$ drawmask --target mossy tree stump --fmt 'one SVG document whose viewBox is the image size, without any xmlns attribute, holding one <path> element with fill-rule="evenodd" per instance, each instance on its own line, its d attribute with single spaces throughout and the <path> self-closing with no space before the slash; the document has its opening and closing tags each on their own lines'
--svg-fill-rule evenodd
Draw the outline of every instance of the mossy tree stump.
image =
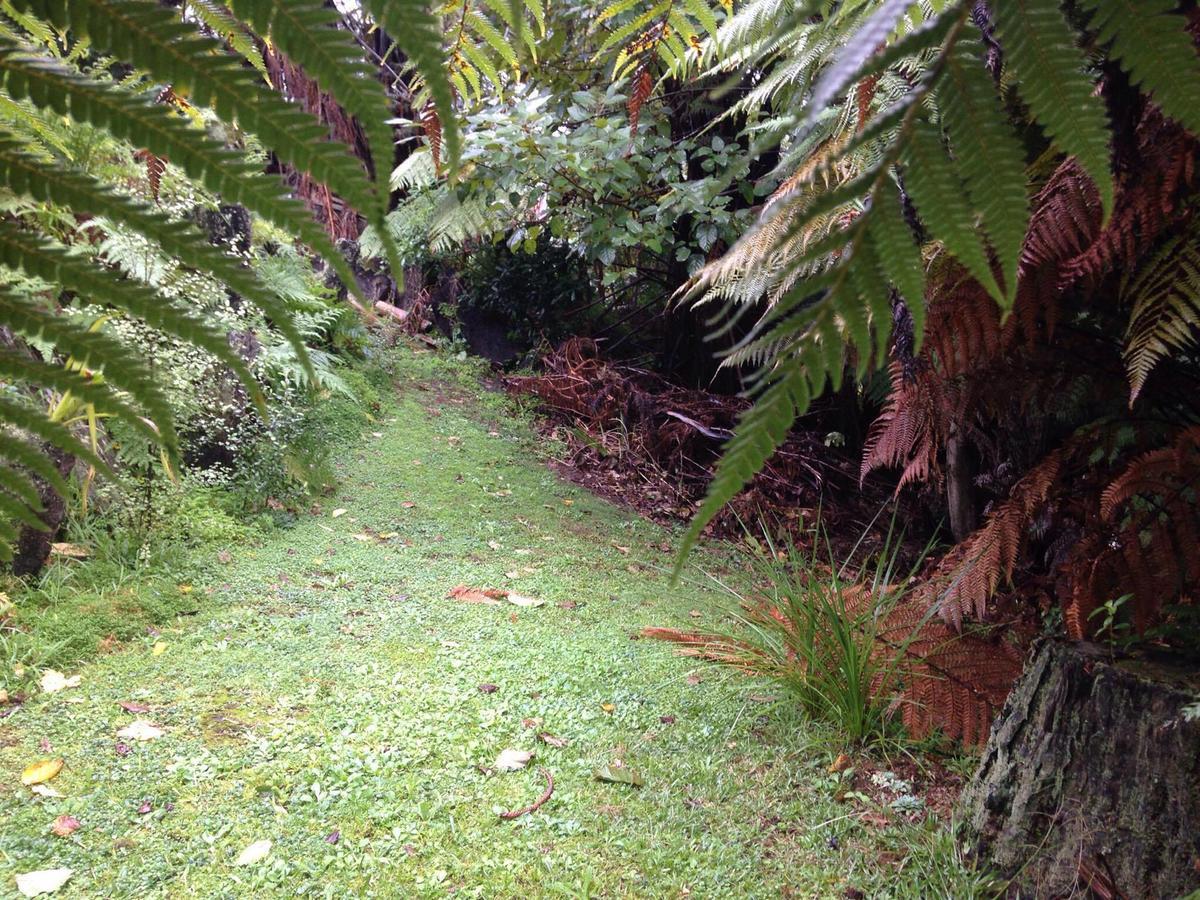
<svg viewBox="0 0 1200 900">
<path fill-rule="evenodd" d="M 1089 888 L 1097 897 L 1178 898 L 1200 889 L 1200 721 L 1188 721 L 1183 708 L 1200 700 L 1196 671 L 1174 663 L 1111 659 L 1104 649 L 1093 645 L 1046 642 L 1036 651 L 992 731 L 979 769 L 960 799 L 960 816 L 978 855 L 1014 879 L 1014 894 L 1024 897 L 1086 896 Z"/>
</svg>

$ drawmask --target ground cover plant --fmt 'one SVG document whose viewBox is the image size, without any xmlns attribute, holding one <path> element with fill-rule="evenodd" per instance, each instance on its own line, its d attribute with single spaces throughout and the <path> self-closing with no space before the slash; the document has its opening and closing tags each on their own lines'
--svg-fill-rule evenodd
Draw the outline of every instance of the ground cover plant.
<svg viewBox="0 0 1200 900">
<path fill-rule="evenodd" d="M 501 396 L 476 400 L 473 375 L 420 356 L 401 371 L 401 388 L 340 464 L 343 486 L 292 528 L 258 536 L 221 534 L 197 547 L 189 615 L 125 637 L 92 662 L 63 668 L 79 684 L 48 694 L 23 681 L 30 697 L 0 723 L 0 801 L 6 826 L 0 836 L 0 875 L 9 890 L 17 873 L 65 867 L 75 871 L 58 896 L 239 896 L 254 893 L 325 896 L 654 896 L 835 895 L 851 887 L 874 896 L 985 896 L 988 880 L 964 866 L 948 833 L 928 822 L 915 787 L 851 799 L 855 775 L 828 774 L 842 745 L 836 733 L 799 719 L 763 686 L 681 661 L 663 643 L 630 639 L 643 624 L 707 608 L 715 593 L 700 586 L 669 584 L 672 534 L 560 481 L 530 452 L 537 437 Z M 545 602 L 540 607 L 462 602 L 447 595 L 463 584 L 505 587 Z M 37 796 L 15 776 L 40 758 L 65 760 L 63 771 L 44 784 L 64 796 Z M 553 772 L 554 795 L 537 813 L 510 822 L 498 815 L 531 804 L 544 788 L 539 766 Z M 528 766 L 509 773 L 491 771 L 509 748 L 537 754 Z M 244 849 L 271 840 L 270 854 L 254 865 L 236 865 Z M 120 733 L 139 720 L 163 731 L 142 741 Z M 64 838 L 52 831 L 64 815 L 79 825 Z M 732 564 L 720 554 L 703 555 L 714 572 Z M 616 773 L 613 782 L 595 778 L 604 766 Z"/>
<path fill-rule="evenodd" d="M 299 798 L 330 806 L 340 795 L 304 784 L 284 732 L 320 742 L 319 766 L 341 739 L 370 759 L 371 821 L 403 760 L 465 802 L 448 817 L 449 837 L 475 854 L 491 823 L 533 834 L 577 788 L 653 797 L 654 721 L 598 758 L 571 756 L 586 745 L 521 713 L 523 737 L 464 775 L 458 757 L 376 739 L 402 722 L 453 721 L 464 671 L 516 658 L 542 683 L 576 667 L 589 674 L 571 696 L 626 683 L 647 709 L 670 670 L 707 698 L 701 751 L 741 772 L 735 749 L 753 740 L 759 787 L 724 801 L 735 811 L 770 805 L 790 789 L 765 762 L 768 750 L 830 738 L 829 758 L 789 767 L 795 788 L 824 785 L 792 822 L 760 813 L 762 841 L 737 862 L 716 818 L 690 829 L 665 813 L 637 821 L 665 838 L 627 838 L 628 866 L 576 818 L 556 838 L 603 857 L 593 873 L 569 858 L 547 893 L 714 892 L 737 872 L 751 894 L 775 891 L 792 861 L 826 892 L 908 892 L 936 892 L 947 873 L 983 891 L 991 858 L 1020 894 L 1175 895 L 1195 888 L 1200 785 L 1188 763 L 1200 750 L 1195 710 L 1198 430 L 1197 180 L 1200 15 L 1193 0 L 615 0 L 437 0 L 1 0 L 0 30 L 0 710 L 27 751 L 26 717 L 41 710 L 52 731 L 13 795 L 39 809 L 75 771 L 106 778 L 182 736 L 176 714 L 197 724 L 199 743 L 165 768 L 197 788 L 184 803 L 138 805 L 146 824 L 210 807 L 201 787 L 212 777 L 283 826 Z M 179 708 L 126 699 L 113 757 L 61 769 L 56 744 L 77 748 L 89 659 L 116 679 L 173 665 L 169 629 L 204 650 L 203 667 L 178 671 Z M 265 835 L 232 853 L 224 826 L 200 833 L 208 855 L 174 856 L 158 890 L 211 891 L 231 855 L 235 890 L 268 878 L 316 892 L 317 854 L 282 855 Z M 529 892 L 533 869 L 491 876 L 443 857 L 431 874 L 403 844 L 421 891 Z M 943 820 L 953 793 L 937 759 L 969 749 L 983 755 L 962 807 L 970 867 Z M 291 685 L 332 665 L 341 707 L 311 685 L 239 706 L 222 680 L 253 673 L 263 685 Z M 77 866 L 13 873 L 21 894 L 78 889 Z M 540 464 L 550 449 L 550 472 L 628 506 L 624 514 L 559 490 Z M 64 810 L 47 847 L 77 846 L 84 819 Z M 521 781 L 528 797 L 479 813 L 485 791 Z M 344 864 L 346 883 L 373 889 L 374 851 Z M 632 724 L 614 699 L 571 725 Z M 483 679 L 475 703 L 539 701 Z M 285 774 L 264 788 L 238 774 L 287 756 Z M 263 644 L 241 648 L 234 626 L 212 637 L 223 610 Z M 498 704 L 480 707 L 480 735 L 511 722 Z M 566 555 L 543 568 L 520 528 Z M 540 441 L 510 418 L 535 397 Z M 358 724 L 390 691 L 401 700 L 378 725 Z M 611 584 L 608 608 L 562 596 L 592 589 Z M 889 887 L 859 864 L 873 853 L 899 881 Z M 201 711 L 186 692 L 201 684 L 226 705 Z M 534 505 L 505 520 L 523 478 Z M 128 870 L 85 866 L 100 888 Z M 1114 780 L 1122 752 L 1149 762 Z M 483 748 L 463 726 L 444 742 Z M 509 371 L 484 377 L 470 353 Z M 635 625 L 626 593 L 652 616 Z"/>
</svg>

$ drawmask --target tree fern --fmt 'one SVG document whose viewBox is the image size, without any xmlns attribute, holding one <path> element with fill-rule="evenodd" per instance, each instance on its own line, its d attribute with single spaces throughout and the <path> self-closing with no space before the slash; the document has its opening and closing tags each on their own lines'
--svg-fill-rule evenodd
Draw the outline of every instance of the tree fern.
<svg viewBox="0 0 1200 900">
<path fill-rule="evenodd" d="M 759 321 L 730 357 L 734 363 L 758 365 L 766 387 L 745 417 L 712 484 L 683 547 L 685 553 L 705 524 L 755 473 L 806 399 L 840 375 L 845 359 L 831 348 L 835 336 L 853 348 L 859 366 L 882 363 L 889 292 L 895 291 L 912 313 L 916 343 L 920 343 L 927 273 L 913 236 L 920 234 L 926 256 L 947 252 L 1006 310 L 1013 308 L 1030 214 L 1030 152 L 1043 132 L 1061 153 L 1073 155 L 1095 183 L 1107 214 L 1115 203 L 1111 132 L 1097 86 L 1102 66 L 1089 67 L 1079 46 L 1088 36 L 1075 30 L 1056 0 L 1006 0 L 993 5 L 999 44 L 994 54 L 984 46 L 987 8 L 962 0 L 935 7 L 882 0 L 858 4 L 794 3 L 752 0 L 700 52 L 714 71 L 763 71 L 738 107 L 738 114 L 770 118 L 756 129 L 755 152 L 778 151 L 780 187 L 749 236 L 704 270 L 692 293 L 733 303 L 723 330 L 760 299 Z M 1200 66 L 1184 19 L 1169 0 L 1084 1 L 1085 23 L 1101 53 L 1118 63 L 1164 112 L 1200 134 Z M 1131 300 L 1136 310 L 1128 354 L 1135 388 L 1158 356 L 1190 339 L 1196 309 L 1190 277 L 1171 295 L 1156 289 L 1149 273 Z M 608 17 L 625 22 L 613 45 L 638 34 L 643 22 L 631 28 L 638 5 L 618 0 Z M 892 94 L 875 97 L 875 85 L 891 75 Z M 813 231 L 826 213 L 841 222 Z M 1017 110 L 1009 87 L 1028 105 Z"/>
</svg>

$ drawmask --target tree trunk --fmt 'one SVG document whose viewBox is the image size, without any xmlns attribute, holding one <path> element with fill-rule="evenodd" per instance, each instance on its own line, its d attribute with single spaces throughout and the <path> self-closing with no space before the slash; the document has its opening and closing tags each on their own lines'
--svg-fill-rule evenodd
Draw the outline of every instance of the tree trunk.
<svg viewBox="0 0 1200 900">
<path fill-rule="evenodd" d="M 974 501 L 972 468 L 969 448 L 966 441 L 955 426 L 946 441 L 946 481 L 948 516 L 952 534 L 956 543 L 964 540 L 978 527 L 978 519 Z"/>
<path fill-rule="evenodd" d="M 1014 881 L 1011 895 L 1026 898 L 1094 895 L 1101 898 L 1176 898 L 1200 888 L 1200 720 L 1186 721 L 1182 708 L 1196 703 L 1200 684 L 1195 672 L 1167 662 L 1126 659 L 1114 662 L 1096 645 L 1047 642 L 1040 647 L 1011 694 L 989 740 L 979 770 L 960 798 L 960 816 L 977 853 Z"/>
<path fill-rule="evenodd" d="M 51 485 L 39 481 L 39 495 L 43 505 L 43 511 L 39 516 L 48 528 L 45 532 L 25 525 L 20 530 L 11 565 L 12 574 L 22 576 L 38 574 L 45 564 L 66 516 L 66 500 L 55 492 Z M 59 473 L 66 479 L 75 464 L 75 457 L 52 445 L 44 445 L 43 450 Z"/>
</svg>

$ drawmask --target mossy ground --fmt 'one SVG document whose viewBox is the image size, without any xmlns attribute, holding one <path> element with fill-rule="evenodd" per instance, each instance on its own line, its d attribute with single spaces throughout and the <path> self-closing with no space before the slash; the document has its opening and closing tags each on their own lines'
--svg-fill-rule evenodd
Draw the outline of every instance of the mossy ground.
<svg viewBox="0 0 1200 900">
<path fill-rule="evenodd" d="M 76 873 L 56 897 L 360 896 L 365 897 L 840 897 L 852 886 L 870 896 L 968 896 L 977 890 L 944 829 L 924 824 L 872 829 L 835 796 L 826 769 L 839 748 L 834 737 L 758 696 L 765 688 L 680 658 L 659 642 L 630 639 L 641 625 L 690 623 L 714 607 L 702 588 L 668 581 L 673 535 L 557 480 L 544 464 L 533 432 L 505 398 L 464 389 L 463 371 L 427 355 L 401 363 L 397 394 L 358 445 L 340 449 L 341 489 L 289 529 L 206 544 L 191 593 L 159 576 L 154 591 L 184 595 L 187 615 L 79 666 L 80 687 L 32 698 L 0 726 L 0 893 L 13 891 L 15 873 L 66 865 Z M 464 604 L 445 597 L 459 583 L 507 588 L 547 601 L 540 609 Z M 67 766 L 52 783 L 64 799 L 36 798 L 19 781 L 23 766 L 45 756 L 62 756 Z M 119 702 L 142 702 L 166 735 L 119 753 L 116 732 L 135 718 Z M 539 812 L 503 822 L 497 812 L 528 804 L 542 791 L 539 765 L 554 773 L 555 795 Z M 537 751 L 530 768 L 505 775 L 482 772 L 506 747 Z M 643 776 L 643 788 L 598 782 L 592 772 L 617 759 Z M 272 840 L 271 855 L 252 867 L 233 864 L 247 844 Z M 68 812 L 83 826 L 67 839 L 51 835 L 50 822 Z M 570 741 L 560 749 L 536 741 L 540 729 Z M 720 553 L 708 550 L 699 563 L 720 568 Z"/>
</svg>

